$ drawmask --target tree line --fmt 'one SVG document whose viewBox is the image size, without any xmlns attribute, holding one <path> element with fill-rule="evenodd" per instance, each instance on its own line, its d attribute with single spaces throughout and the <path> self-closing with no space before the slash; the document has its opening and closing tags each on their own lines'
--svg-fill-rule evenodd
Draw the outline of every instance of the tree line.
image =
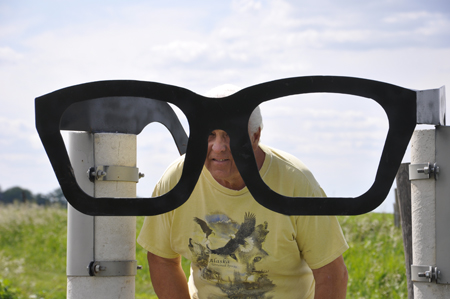
<svg viewBox="0 0 450 299">
<path fill-rule="evenodd" d="M 67 207 L 67 201 L 62 192 L 61 188 L 58 188 L 46 194 L 37 193 L 39 194 L 33 194 L 30 190 L 17 186 L 7 189 L 4 192 L 0 187 L 0 203 L 4 204 L 21 203 L 35 203 L 39 205 L 48 205 L 59 204 Z"/>
</svg>

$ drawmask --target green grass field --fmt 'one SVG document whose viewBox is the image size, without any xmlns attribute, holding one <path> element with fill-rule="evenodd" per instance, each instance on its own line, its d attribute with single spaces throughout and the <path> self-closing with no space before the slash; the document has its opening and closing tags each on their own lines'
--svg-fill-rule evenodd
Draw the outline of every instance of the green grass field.
<svg viewBox="0 0 450 299">
<path fill-rule="evenodd" d="M 66 210 L 58 207 L 43 207 L 35 205 L 9 205 L 0 207 L 0 299 L 9 298 L 66 298 L 66 277 L 65 273 L 66 253 Z M 406 280 L 401 230 L 394 227 L 392 214 L 382 214 L 371 213 L 360 216 L 346 217 L 339 217 L 342 228 L 350 246 L 344 256 L 349 273 L 348 298 L 407 298 Z M 136 277 L 136 298 L 156 298 L 152 289 L 146 261 L 146 252 L 138 244 L 136 255 L 138 264 L 143 266 Z M 137 217 L 137 227 L 138 233 L 142 223 L 143 217 Z M 184 259 L 184 269 L 188 274 L 189 262 Z"/>
</svg>

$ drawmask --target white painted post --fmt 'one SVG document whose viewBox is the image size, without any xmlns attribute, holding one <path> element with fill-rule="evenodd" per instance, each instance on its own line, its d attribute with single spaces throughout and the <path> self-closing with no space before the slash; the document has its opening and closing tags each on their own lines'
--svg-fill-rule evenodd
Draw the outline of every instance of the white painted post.
<svg viewBox="0 0 450 299">
<path fill-rule="evenodd" d="M 67 298 L 71 299 L 100 298 L 135 298 L 135 276 L 85 276 L 88 272 L 87 267 L 90 261 L 85 261 L 92 253 L 92 261 L 130 261 L 135 260 L 136 217 L 93 217 L 82 214 L 70 207 L 68 223 L 68 266 L 75 267 L 73 273 L 68 273 L 67 284 Z M 95 181 L 94 184 L 87 180 L 87 171 L 90 167 L 105 165 L 136 167 L 136 135 L 108 133 L 71 133 L 69 154 L 79 184 L 85 192 L 96 197 L 136 197 L 136 182 L 108 181 Z M 90 245 L 89 237 L 94 237 Z M 76 240 L 76 235 L 82 240 Z"/>
<path fill-rule="evenodd" d="M 424 179 L 422 180 L 411 180 L 411 191 L 412 229 L 413 259 L 413 265 L 425 265 L 436 266 L 436 229 L 435 225 L 436 213 L 436 204 L 435 179 Z M 435 130 L 416 130 L 411 140 L 411 164 L 431 163 L 435 163 Z M 414 282 L 414 299 L 440 299 L 449 298 L 449 292 L 448 285 L 424 282 Z"/>
</svg>

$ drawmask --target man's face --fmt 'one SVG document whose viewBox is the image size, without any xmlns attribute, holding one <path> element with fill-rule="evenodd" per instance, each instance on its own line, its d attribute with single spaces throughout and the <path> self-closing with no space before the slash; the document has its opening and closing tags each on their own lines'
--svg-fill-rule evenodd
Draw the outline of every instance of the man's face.
<svg viewBox="0 0 450 299">
<path fill-rule="evenodd" d="M 245 187 L 244 182 L 237 168 L 231 153 L 230 144 L 230 138 L 226 132 L 222 130 L 214 130 L 209 136 L 207 157 L 204 164 L 211 174 L 218 183 L 230 189 L 239 190 Z M 254 151 L 258 148 L 259 137 L 259 133 L 255 133 L 251 138 L 252 144 Z"/>
</svg>

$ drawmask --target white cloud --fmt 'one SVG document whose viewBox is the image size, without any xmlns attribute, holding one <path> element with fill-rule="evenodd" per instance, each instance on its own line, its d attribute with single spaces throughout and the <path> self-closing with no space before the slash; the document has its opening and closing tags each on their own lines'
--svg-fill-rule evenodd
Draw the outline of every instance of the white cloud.
<svg viewBox="0 0 450 299">
<path fill-rule="evenodd" d="M 11 64 L 18 62 L 23 59 L 23 55 L 21 54 L 9 47 L 0 47 L 0 65 Z"/>
<path fill-rule="evenodd" d="M 34 128 L 30 122 L 18 119 L 9 119 L 5 117 L 0 117 L 0 126 L 2 129 L 0 132 L 0 143 L 3 147 L 11 145 L 15 143 L 21 144 L 25 148 L 31 147 L 33 148 L 37 148 L 39 144 L 36 144 L 36 132 Z"/>
<path fill-rule="evenodd" d="M 439 14 L 434 13 L 430 13 L 426 11 L 415 11 L 413 12 L 403 12 L 394 14 L 384 18 L 383 21 L 387 23 L 396 24 L 415 22 L 422 20 L 426 20 L 430 19 L 441 18 L 441 15 Z"/>
<path fill-rule="evenodd" d="M 177 40 L 165 45 L 157 45 L 151 48 L 151 51 L 158 55 L 169 57 L 170 59 L 174 59 L 178 60 L 182 62 L 190 62 L 199 58 L 207 52 L 208 48 L 208 44 L 194 41 L 183 41 Z"/>
<path fill-rule="evenodd" d="M 424 45 L 429 47 L 436 46 L 449 45 L 449 41 L 447 39 L 443 40 L 442 38 L 450 31 L 450 21 L 448 17 L 442 13 L 423 11 L 411 11 L 409 12 L 402 12 L 387 16 L 382 21 L 393 26 L 393 35 L 400 37 L 399 41 L 403 41 L 408 38 L 414 40 L 422 40 Z"/>
<path fill-rule="evenodd" d="M 237 11 L 241 13 L 250 11 L 259 10 L 261 9 L 262 5 L 261 1 L 251 0 L 233 0 L 232 3 L 232 8 Z"/>
</svg>

